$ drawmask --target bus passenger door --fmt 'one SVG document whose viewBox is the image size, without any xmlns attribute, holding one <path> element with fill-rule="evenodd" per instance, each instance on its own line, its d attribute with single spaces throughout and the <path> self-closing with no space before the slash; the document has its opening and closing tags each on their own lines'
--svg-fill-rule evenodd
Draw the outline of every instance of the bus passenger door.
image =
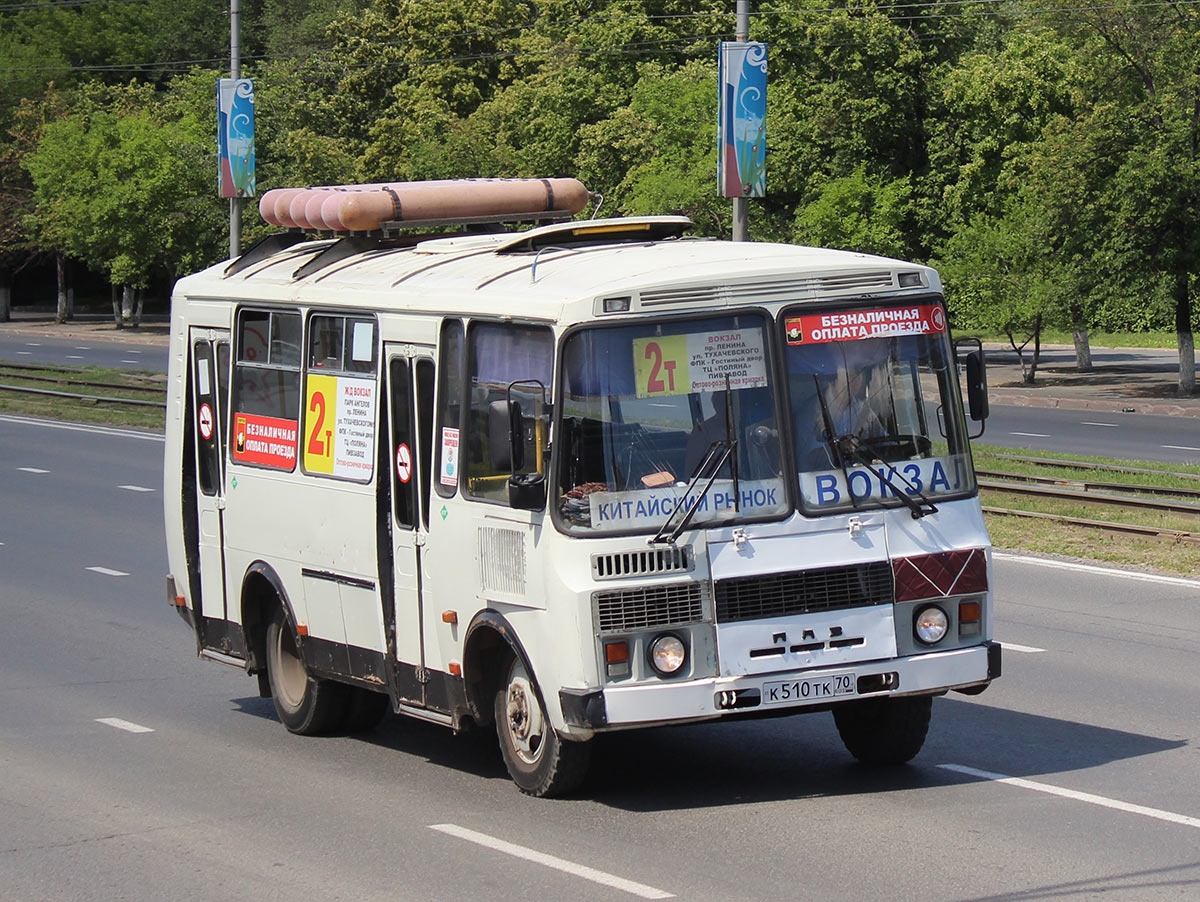
<svg viewBox="0 0 1200 902">
<path fill-rule="evenodd" d="M 390 425 L 391 517 L 391 543 L 394 607 L 385 613 L 385 620 L 394 631 L 398 697 L 406 704 L 425 706 L 427 681 L 422 623 L 423 590 L 421 557 L 428 529 L 434 378 L 434 364 L 428 349 L 388 346 L 385 357 L 388 362 L 388 398 Z"/>
<path fill-rule="evenodd" d="M 244 655 L 242 644 L 231 636 L 227 621 L 229 617 L 225 580 L 224 539 L 225 479 L 227 440 L 230 358 L 230 341 L 228 330 L 193 329 L 190 337 L 192 401 L 190 430 L 194 436 L 195 459 L 190 465 L 195 467 L 193 497 L 189 499 L 195 506 L 196 536 L 188 540 L 194 613 L 201 646 L 225 653 Z"/>
</svg>

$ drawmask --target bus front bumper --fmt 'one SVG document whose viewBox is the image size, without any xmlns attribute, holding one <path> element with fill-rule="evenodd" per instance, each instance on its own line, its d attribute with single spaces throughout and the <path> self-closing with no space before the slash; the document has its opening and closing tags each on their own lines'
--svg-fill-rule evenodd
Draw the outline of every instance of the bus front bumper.
<svg viewBox="0 0 1200 902">
<path fill-rule="evenodd" d="M 565 689 L 559 695 L 567 728 L 594 730 L 700 721 L 735 714 L 768 714 L 824 707 L 858 698 L 931 694 L 957 689 L 978 693 L 1001 674 L 1001 645 L 990 641 L 978 646 L 834 668 L 732 677 L 719 677 L 681 682 L 665 681 L 584 691 Z"/>
</svg>

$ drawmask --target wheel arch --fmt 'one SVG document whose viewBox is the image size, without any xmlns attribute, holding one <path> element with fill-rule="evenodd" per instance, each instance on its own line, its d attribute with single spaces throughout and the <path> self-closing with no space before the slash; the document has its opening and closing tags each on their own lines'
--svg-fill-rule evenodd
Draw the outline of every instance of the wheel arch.
<svg viewBox="0 0 1200 902">
<path fill-rule="evenodd" d="M 471 713 L 477 724 L 486 725 L 494 722 L 493 699 L 504 677 L 503 664 L 509 654 L 521 661 L 530 677 L 544 712 L 549 710 L 535 671 L 521 642 L 510 622 L 500 612 L 486 608 L 473 618 L 464 636 L 462 666 L 465 696 Z"/>
<path fill-rule="evenodd" d="M 270 689 L 267 675 L 266 631 L 276 609 L 281 607 L 292 624 L 296 625 L 297 619 L 282 580 L 273 567 L 262 561 L 255 561 L 248 568 L 242 580 L 241 597 L 241 614 L 247 654 L 247 672 L 258 676 L 260 696 L 270 697 Z M 297 642 L 302 643 L 303 639 L 297 636 Z"/>
</svg>

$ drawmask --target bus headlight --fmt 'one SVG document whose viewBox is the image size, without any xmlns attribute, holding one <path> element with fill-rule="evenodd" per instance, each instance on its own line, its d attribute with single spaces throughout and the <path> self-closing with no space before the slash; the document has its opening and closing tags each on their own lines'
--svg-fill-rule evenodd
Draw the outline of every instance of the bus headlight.
<svg viewBox="0 0 1200 902">
<path fill-rule="evenodd" d="M 677 636 L 670 634 L 664 634 L 654 638 L 649 647 L 649 660 L 655 671 L 664 676 L 672 675 L 678 672 L 684 665 L 686 658 L 686 649 L 684 643 Z"/>
<path fill-rule="evenodd" d="M 944 610 L 935 605 L 925 607 L 919 610 L 914 619 L 914 634 L 918 641 L 927 645 L 934 645 L 944 638 L 948 630 L 949 620 Z"/>
</svg>

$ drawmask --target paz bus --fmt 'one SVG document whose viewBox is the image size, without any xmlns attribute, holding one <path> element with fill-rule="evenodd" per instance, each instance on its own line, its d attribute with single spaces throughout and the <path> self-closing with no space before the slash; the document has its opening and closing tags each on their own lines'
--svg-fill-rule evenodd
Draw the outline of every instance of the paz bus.
<svg viewBox="0 0 1200 902">
<path fill-rule="evenodd" d="M 829 710 L 848 752 L 866 764 L 906 763 L 922 748 L 935 695 L 982 692 L 1001 673 L 1001 648 L 992 638 L 991 554 L 968 444 L 988 413 L 982 350 L 952 345 L 938 273 L 924 266 L 859 253 L 689 237 L 690 220 L 677 216 L 577 219 L 592 199 L 575 179 L 462 181 L 273 190 L 260 199 L 260 212 L 280 230 L 238 257 L 181 280 L 173 293 L 165 463 L 168 598 L 194 632 L 198 654 L 251 674 L 287 729 L 298 734 L 365 731 L 393 712 L 463 730 L 494 726 L 507 769 L 520 790 L 539 797 L 568 793 L 583 782 L 597 733 L 655 726 Z"/>
</svg>

